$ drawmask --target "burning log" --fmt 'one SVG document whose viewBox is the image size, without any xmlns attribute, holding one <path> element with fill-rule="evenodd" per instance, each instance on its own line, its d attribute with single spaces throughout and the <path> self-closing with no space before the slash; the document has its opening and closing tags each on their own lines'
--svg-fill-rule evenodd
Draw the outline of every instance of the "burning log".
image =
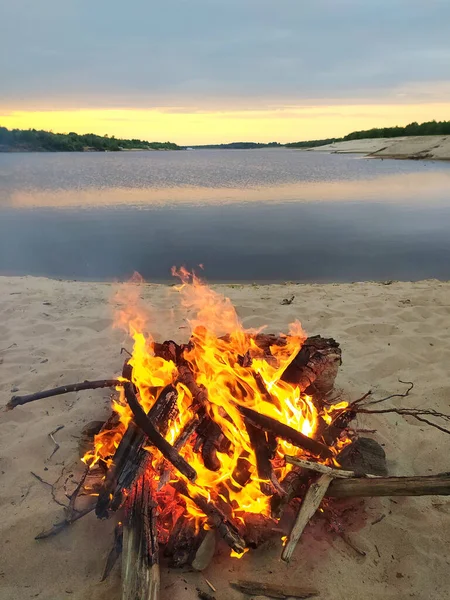
<svg viewBox="0 0 450 600">
<path fill-rule="evenodd" d="M 266 432 L 260 429 L 247 420 L 245 420 L 245 424 L 252 448 L 255 454 L 258 476 L 260 480 L 260 488 L 262 493 L 268 496 L 272 496 L 275 490 L 282 495 L 284 492 L 275 475 L 270 460 L 272 453 L 266 436 Z"/>
<path fill-rule="evenodd" d="M 245 487 L 251 477 L 251 464 L 248 459 L 250 453 L 243 451 L 240 455 L 237 461 L 236 466 L 232 474 L 232 480 L 237 483 L 241 487 Z"/>
<path fill-rule="evenodd" d="M 164 555 L 170 558 L 168 566 L 177 568 L 189 565 L 200 571 L 206 568 L 212 560 L 215 549 L 215 532 L 212 530 L 207 530 L 202 527 L 197 531 L 194 520 L 184 517 L 180 517 L 177 521 L 175 526 L 170 536 Z"/>
<path fill-rule="evenodd" d="M 123 491 L 130 488 L 145 461 L 148 454 L 144 447 L 146 443 L 146 435 L 135 424 L 131 421 L 114 455 L 112 464 L 108 471 L 105 481 L 97 502 L 96 513 L 100 518 L 106 518 L 108 509 L 115 511 L 119 508 L 123 500 Z M 148 418 L 162 435 L 166 434 L 169 423 L 169 419 L 176 413 L 177 392 L 173 386 L 167 385 L 160 393 L 147 415 Z"/>
<path fill-rule="evenodd" d="M 175 441 L 173 446 L 175 450 L 180 451 L 194 433 L 201 422 L 201 418 L 199 419 L 196 414 L 192 419 L 188 421 L 179 434 Z M 170 475 L 170 468 L 169 464 L 166 460 L 161 470 L 161 475 L 158 484 L 158 491 L 162 489 L 169 481 Z"/>
<path fill-rule="evenodd" d="M 319 392 L 322 395 L 326 395 L 333 389 L 339 366 L 342 364 L 341 355 L 341 350 L 338 343 L 333 338 L 322 338 L 320 335 L 307 338 L 297 355 L 285 370 L 281 378 L 283 381 L 297 385 L 303 391 L 307 390 L 314 384 L 315 391 Z"/>
<path fill-rule="evenodd" d="M 160 581 L 159 556 L 156 521 L 157 513 L 157 505 L 152 496 L 151 484 L 145 474 L 136 483 L 132 492 L 130 505 L 123 529 L 122 576 L 122 600 L 137 600 L 135 599 L 155 600 L 159 598 Z"/>
<path fill-rule="evenodd" d="M 303 434 L 284 424 L 277 421 L 269 416 L 263 415 L 249 408 L 238 405 L 237 408 L 241 413 L 251 424 L 291 443 L 295 446 L 307 450 L 313 454 L 325 458 L 329 458 L 333 455 L 331 451 L 328 447 L 321 443 L 308 437 Z"/>
<path fill-rule="evenodd" d="M 133 413 L 136 425 L 146 434 L 149 440 L 162 454 L 166 459 L 191 481 L 195 480 L 196 476 L 196 472 L 185 460 L 165 439 L 158 431 L 145 413 L 137 399 L 136 395 L 133 388 L 133 384 L 128 382 L 124 384 L 125 397 Z"/>
<path fill-rule="evenodd" d="M 125 470 L 133 467 L 136 463 L 142 440 L 140 436 L 140 431 L 134 423 L 130 423 L 120 442 L 118 447 L 114 455 L 112 464 L 108 470 L 102 487 L 100 491 L 95 510 L 97 517 L 103 519 L 108 517 L 108 509 L 110 508 L 112 501 L 121 502 L 122 496 L 122 488 L 118 487 L 118 482 Z M 118 501 L 116 495 L 118 491 L 120 495 L 120 501 Z"/>
<path fill-rule="evenodd" d="M 271 514 L 274 519 L 279 519 L 282 517 L 283 513 L 286 508 L 294 498 L 299 497 L 307 482 L 308 478 L 304 470 L 297 467 L 294 467 L 285 477 L 281 483 L 284 493 L 283 495 L 277 494 L 273 495 L 271 499 Z"/>
<path fill-rule="evenodd" d="M 217 456 L 217 451 L 225 452 L 230 448 L 230 443 L 222 432 L 222 430 L 218 424 L 210 418 L 205 416 L 197 428 L 197 433 L 199 437 L 203 442 L 201 449 L 201 453 L 204 465 L 208 469 L 212 471 L 218 471 L 221 466 L 220 460 Z"/>
<path fill-rule="evenodd" d="M 276 521 L 261 514 L 255 514 L 249 513 L 245 515 L 242 535 L 245 541 L 247 547 L 255 549 L 276 535 L 279 537 L 283 532 Z"/>
<path fill-rule="evenodd" d="M 233 522 L 218 508 L 210 501 L 198 494 L 190 493 L 186 485 L 181 481 L 173 482 L 173 487 L 181 494 L 191 499 L 206 516 L 211 526 L 215 528 L 228 545 L 237 553 L 242 553 L 246 546 L 244 539 L 240 535 L 239 530 Z"/>
</svg>

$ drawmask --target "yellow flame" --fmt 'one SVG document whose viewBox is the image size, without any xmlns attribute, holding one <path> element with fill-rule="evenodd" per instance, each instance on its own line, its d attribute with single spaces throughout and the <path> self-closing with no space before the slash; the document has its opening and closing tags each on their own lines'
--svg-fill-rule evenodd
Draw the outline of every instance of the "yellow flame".
<svg viewBox="0 0 450 600">
<path fill-rule="evenodd" d="M 314 437 L 319 421 L 319 414 L 312 398 L 304 393 L 299 387 L 282 381 L 281 376 L 300 350 L 306 336 L 298 322 L 292 324 L 288 335 L 280 335 L 276 343 L 268 348 L 260 348 L 257 343 L 257 331 L 244 329 L 230 300 L 208 287 L 196 276 L 183 269 L 174 272 L 181 280 L 181 284 L 175 288 L 188 315 L 191 329 L 191 343 L 184 353 L 184 358 L 188 363 L 198 385 L 205 388 L 209 401 L 206 407 L 209 417 L 217 423 L 230 443 L 226 451 L 216 453 L 222 467 L 215 473 L 205 468 L 201 456 L 194 451 L 193 444 L 187 444 L 179 451 L 197 472 L 196 483 L 186 482 L 190 495 L 200 495 L 207 499 L 223 502 L 232 507 L 232 516 L 238 519 L 246 513 L 270 515 L 270 498 L 261 492 L 255 456 L 238 406 L 245 406 L 287 425 L 309 437 Z M 151 327 L 151 314 L 140 303 L 140 279 L 136 275 L 131 284 L 121 289 L 115 299 L 118 309 L 115 325 L 125 328 L 135 342 L 129 363 L 132 367 L 132 380 L 138 391 L 139 399 L 146 412 L 152 407 L 164 385 L 174 384 L 177 390 L 178 415 L 170 424 L 165 438 L 173 444 L 181 430 L 194 415 L 191 392 L 177 380 L 177 369 L 174 363 L 154 355 L 154 339 L 145 332 Z M 84 462 L 92 467 L 101 460 L 108 466 L 132 416 L 124 397 L 123 389 L 119 387 L 119 398 L 113 401 L 113 408 L 118 416 L 118 425 L 110 430 L 106 429 L 95 437 L 94 449 L 83 457 Z M 280 481 L 293 468 L 282 460 L 285 454 L 301 456 L 303 451 L 282 440 L 278 440 L 276 453 L 272 462 L 275 474 Z M 187 514 L 194 518 L 197 528 L 206 517 L 189 498 L 184 498 Z M 233 478 L 242 457 L 247 461 L 249 480 L 243 487 Z M 321 415 L 327 424 L 333 420 L 333 413 L 345 407 L 346 402 L 325 409 Z M 163 459 L 159 452 L 151 447 L 152 463 L 155 480 Z M 243 358 L 246 354 L 251 360 L 251 367 L 244 366 Z M 171 476 L 176 479 L 183 477 L 174 471 Z"/>
</svg>

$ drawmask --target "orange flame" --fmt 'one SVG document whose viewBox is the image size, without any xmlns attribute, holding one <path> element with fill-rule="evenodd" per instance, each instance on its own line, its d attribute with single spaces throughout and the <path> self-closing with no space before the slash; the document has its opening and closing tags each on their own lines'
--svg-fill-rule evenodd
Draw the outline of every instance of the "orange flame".
<svg viewBox="0 0 450 600">
<path fill-rule="evenodd" d="M 208 470 L 192 444 L 187 444 L 179 451 L 197 472 L 196 483 L 186 482 L 191 496 L 198 495 L 217 501 L 223 500 L 232 507 L 234 517 L 239 520 L 245 513 L 270 514 L 269 497 L 261 493 L 256 461 L 239 407 L 244 406 L 271 417 L 301 432 L 308 437 L 314 437 L 320 416 L 327 422 L 331 421 L 331 412 L 344 406 L 331 407 L 320 415 L 311 397 L 305 394 L 296 386 L 282 381 L 281 376 L 300 349 L 306 337 L 298 321 L 291 325 L 289 335 L 281 336 L 283 344 L 271 346 L 269 357 L 256 343 L 257 331 L 244 328 L 230 300 L 207 286 L 195 275 L 182 268 L 178 270 L 174 268 L 172 273 L 181 279 L 181 284 L 174 288 L 180 295 L 182 305 L 186 311 L 191 331 L 191 342 L 183 355 L 195 377 L 196 383 L 206 389 L 208 400 L 206 408 L 208 416 L 216 422 L 230 443 L 226 452 L 218 452 L 221 468 L 217 471 Z M 135 342 L 129 363 L 132 367 L 132 380 L 138 390 L 141 404 L 147 412 L 155 402 L 161 389 L 168 384 L 174 384 L 177 390 L 178 416 L 169 425 L 166 439 L 173 444 L 178 434 L 194 415 L 191 392 L 177 380 L 177 368 L 174 362 L 154 356 L 154 339 L 145 333 L 150 325 L 151 315 L 140 304 L 140 280 L 136 275 L 131 284 L 121 289 L 115 298 L 119 308 L 116 318 L 116 325 L 125 328 Z M 102 459 L 108 466 L 132 416 L 120 387 L 118 400 L 113 400 L 113 409 L 118 415 L 119 424 L 111 430 L 105 430 L 95 438 L 94 450 L 86 455 L 83 459 L 90 467 Z M 284 462 L 284 454 L 301 456 L 303 451 L 280 439 L 272 462 L 276 476 L 280 481 L 292 467 Z M 242 487 L 233 476 L 242 456 L 248 461 L 249 481 Z M 193 501 L 185 498 L 186 513 L 198 522 L 204 516 Z M 157 474 L 163 462 L 162 456 L 153 448 L 148 448 L 152 455 L 152 466 Z M 246 354 L 251 361 L 251 367 L 245 365 L 242 359 Z M 179 473 L 174 472 L 171 477 L 182 478 Z"/>
</svg>

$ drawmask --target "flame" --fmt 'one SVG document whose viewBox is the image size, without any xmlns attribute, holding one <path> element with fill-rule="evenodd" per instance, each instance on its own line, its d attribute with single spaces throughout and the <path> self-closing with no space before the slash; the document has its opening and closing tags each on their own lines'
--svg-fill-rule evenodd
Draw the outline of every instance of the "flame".
<svg viewBox="0 0 450 600">
<path fill-rule="evenodd" d="M 302 392 L 300 388 L 282 381 L 281 376 L 301 348 L 306 336 L 298 322 L 291 324 L 288 335 L 280 334 L 279 343 L 270 346 L 269 353 L 257 345 L 258 330 L 244 328 L 230 299 L 219 294 L 209 287 L 194 273 L 174 268 L 172 273 L 180 279 L 180 284 L 173 288 L 180 296 L 181 303 L 186 312 L 191 334 L 190 343 L 184 350 L 183 356 L 194 375 L 196 383 L 204 388 L 209 402 L 205 408 L 209 417 L 218 424 L 229 443 L 217 455 L 221 465 L 218 471 L 207 470 L 200 455 L 196 452 L 192 443 L 185 444 L 180 453 L 198 473 L 194 483 L 185 480 L 190 497 L 200 496 L 232 507 L 232 516 L 237 520 L 243 519 L 246 512 L 270 516 L 270 498 L 261 492 L 261 482 L 258 476 L 256 461 L 239 406 L 247 407 L 287 425 L 312 438 L 316 432 L 320 417 L 329 423 L 335 410 L 340 410 L 346 403 L 327 408 L 320 415 L 311 397 Z M 177 380 L 177 368 L 174 362 L 155 356 L 155 342 L 147 332 L 151 325 L 151 314 L 141 305 L 140 296 L 141 279 L 136 275 L 130 284 L 120 289 L 115 299 L 118 308 L 115 323 L 126 330 L 135 342 L 129 363 L 132 368 L 132 380 L 138 391 L 139 399 L 146 412 L 152 407 L 163 387 L 173 383 L 178 393 L 177 402 L 178 416 L 170 422 L 165 438 L 173 445 L 181 430 L 195 415 L 192 395 L 188 388 Z M 95 436 L 94 449 L 82 459 L 92 467 L 102 460 L 108 467 L 132 416 L 125 400 L 122 388 L 118 388 L 119 396 L 113 403 L 113 409 L 117 413 L 118 425 Z M 305 452 L 279 439 L 272 462 L 276 477 L 280 482 L 293 467 L 284 462 L 284 454 L 300 456 Z M 205 516 L 192 500 L 184 497 L 185 511 L 199 527 Z M 152 475 L 158 479 L 164 460 L 155 448 L 147 448 L 151 455 Z M 235 477 L 240 461 L 246 461 L 249 479 L 245 485 L 239 484 Z M 172 479 L 184 478 L 177 472 L 171 472 Z"/>
</svg>

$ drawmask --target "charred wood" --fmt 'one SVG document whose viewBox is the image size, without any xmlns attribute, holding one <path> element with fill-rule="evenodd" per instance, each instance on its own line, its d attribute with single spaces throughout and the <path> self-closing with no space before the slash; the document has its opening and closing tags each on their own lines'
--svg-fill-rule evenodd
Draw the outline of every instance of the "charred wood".
<svg viewBox="0 0 450 600">
<path fill-rule="evenodd" d="M 159 553 L 157 533 L 157 505 L 152 496 L 151 484 L 146 477 L 142 476 L 137 481 L 130 496 L 130 502 L 124 524 L 123 533 L 122 572 L 122 600 L 131 600 L 141 599 L 149 600 L 157 600 L 159 596 L 160 581 L 159 564 Z"/>
<path fill-rule="evenodd" d="M 147 416 L 139 402 L 134 391 L 132 384 L 127 382 L 124 386 L 125 394 L 126 399 L 133 413 L 135 423 L 147 436 L 149 440 L 162 454 L 171 464 L 190 480 L 195 480 L 196 476 L 196 472 L 176 450 L 161 435 Z"/>
<path fill-rule="evenodd" d="M 104 379 L 106 380 L 86 381 L 62 386 L 48 390 L 32 394 L 21 396 L 14 395 L 5 407 L 9 410 L 14 409 L 15 407 L 29 403 L 37 400 L 64 394 L 74 392 L 93 389 L 107 388 L 108 387 L 113 388 L 124 385 L 122 381 L 114 379 Z"/>
<path fill-rule="evenodd" d="M 332 454 L 331 450 L 323 444 L 306 436 L 290 427 L 271 418 L 246 407 L 238 406 L 238 409 L 247 420 L 255 426 L 266 431 L 291 443 L 297 447 L 300 447 L 314 454 L 323 458 L 330 458 Z"/>
<path fill-rule="evenodd" d="M 190 493 L 186 486 L 181 480 L 173 484 L 174 488 L 181 494 L 190 498 L 206 516 L 211 526 L 214 527 L 230 547 L 238 553 L 242 553 L 245 548 L 245 542 L 241 536 L 239 530 L 233 522 L 219 509 L 210 501 L 198 494 Z"/>
<path fill-rule="evenodd" d="M 245 425 L 250 441 L 251 446 L 254 452 L 256 461 L 258 476 L 260 480 L 260 488 L 262 493 L 268 496 L 272 496 L 275 490 L 281 495 L 283 491 L 273 471 L 272 463 L 270 461 L 272 453 L 267 440 L 267 436 L 266 432 L 252 424 L 249 420 L 245 419 Z"/>
</svg>

